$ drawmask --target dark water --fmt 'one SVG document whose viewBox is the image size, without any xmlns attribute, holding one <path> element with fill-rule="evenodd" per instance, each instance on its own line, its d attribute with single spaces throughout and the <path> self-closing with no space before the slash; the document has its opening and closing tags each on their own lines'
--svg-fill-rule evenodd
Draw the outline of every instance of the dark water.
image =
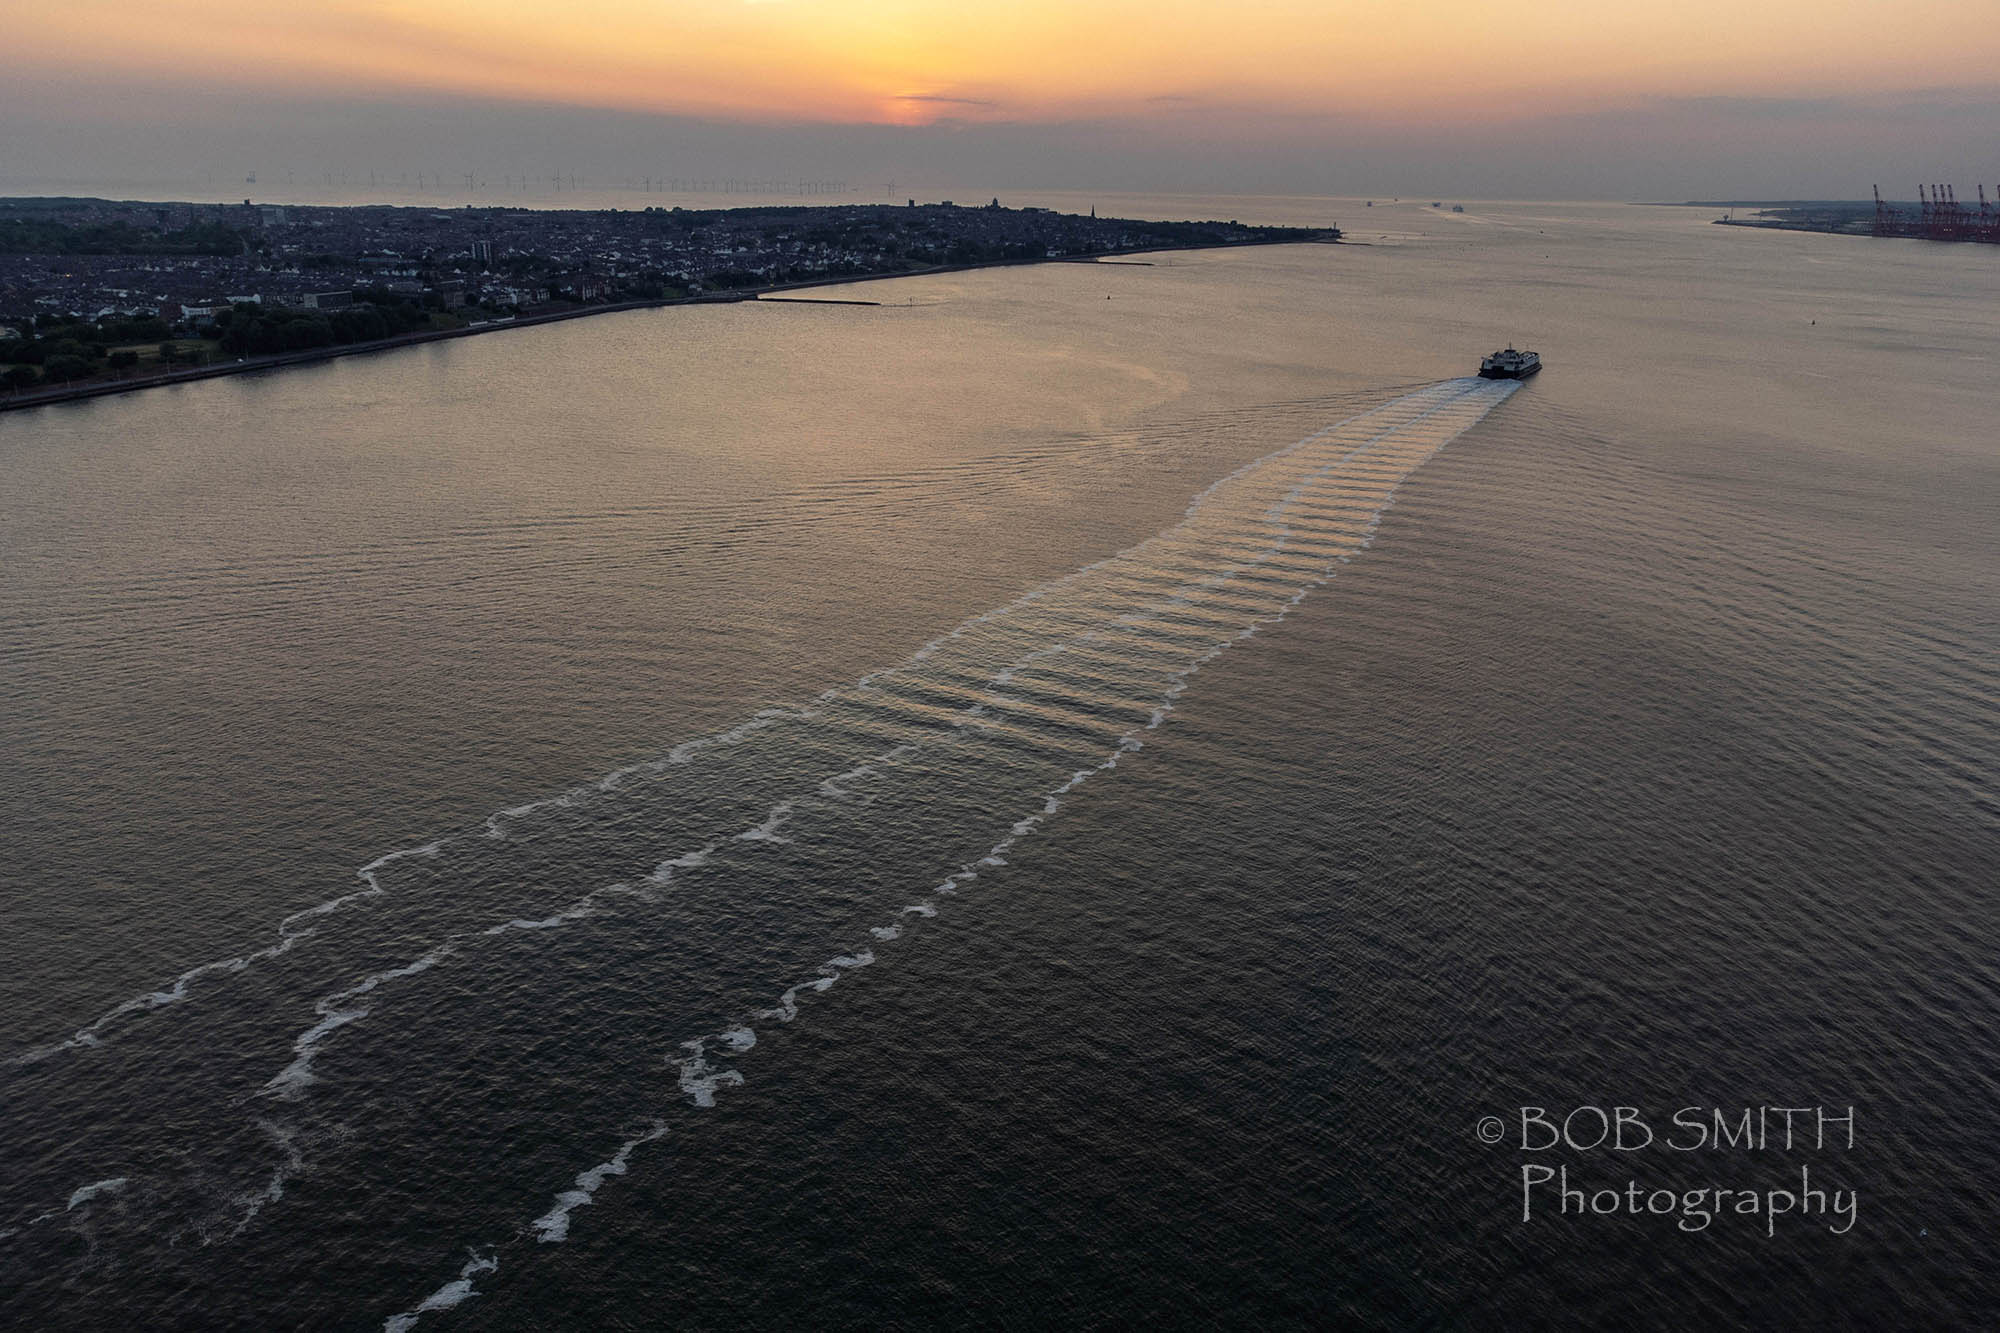
<svg viewBox="0 0 2000 1333">
<path fill-rule="evenodd" d="M 1723 233 L 1676 212 L 1517 206 L 1453 215 L 1370 209 L 1377 246 L 1165 256 L 1153 269 L 1056 267 L 877 285 L 892 307 L 688 310 L 607 319 L 4 418 L 5 976 L 0 978 L 0 1306 L 12 1322 L 220 1327 L 1246 1324 L 1982 1326 L 1995 1311 L 1997 722 L 1992 396 L 2000 268 L 1927 247 Z M 1854 1107 L 1853 1147 L 1531 1152 L 1478 1138 L 1483 1115 L 1633 1105 L 1663 1138 L 1676 1108 Z M 1663 1215 L 1522 1216 L 1521 1166 L 1546 1161 L 1587 1187 L 1844 1190 L 1854 1215 Z M 1553 368 L 1521 390 L 1458 378 L 1470 357 L 1524 329 Z"/>
</svg>

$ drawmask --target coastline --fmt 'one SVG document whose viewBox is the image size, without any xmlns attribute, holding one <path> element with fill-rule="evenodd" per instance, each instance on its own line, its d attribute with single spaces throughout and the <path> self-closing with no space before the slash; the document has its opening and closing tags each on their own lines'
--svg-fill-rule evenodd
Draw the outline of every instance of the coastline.
<svg viewBox="0 0 2000 1333">
<path fill-rule="evenodd" d="M 1048 264 L 1095 264 L 1107 259 L 1103 254 L 1022 259 L 1002 259 L 922 267 L 894 273 L 838 276 L 688 296 L 606 303 L 527 315 L 445 330 L 423 330 L 370 341 L 278 353 L 136 376 L 126 379 L 67 385 L 0 396 L 0 413 L 210 379 L 321 362 L 345 356 L 393 350 L 414 345 L 530 327 L 603 314 L 688 305 L 754 302 L 768 294 L 983 269 Z M 1338 236 L 1313 239 L 1285 238 L 1247 240 L 1215 244 L 1158 246 L 1112 252 L 1120 259 L 1133 255 L 1301 244 L 1342 245 Z M 821 301 L 813 304 L 869 305 L 874 303 Z"/>
</svg>

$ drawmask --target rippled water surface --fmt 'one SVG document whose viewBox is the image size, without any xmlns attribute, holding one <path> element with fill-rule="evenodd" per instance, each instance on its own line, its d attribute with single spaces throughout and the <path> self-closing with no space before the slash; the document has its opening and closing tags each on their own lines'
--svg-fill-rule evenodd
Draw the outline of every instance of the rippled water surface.
<svg viewBox="0 0 2000 1333">
<path fill-rule="evenodd" d="M 22 1325 L 263 1327 L 1617 1323 L 1980 1326 L 2000 1304 L 1989 1259 L 2000 1158 L 2000 980 L 1995 379 L 2000 263 L 1969 248 L 1733 231 L 1683 209 L 1128 198 L 1129 213 L 1346 224 L 1358 245 L 1277 247 L 900 279 L 853 290 L 881 307 L 756 304 L 632 313 L 0 417 L 0 922 L 0 1316 Z M 1482 1115 L 1588 1105 L 1856 1108 L 1852 1149 L 1550 1156 L 1595 1186 L 1776 1188 L 1798 1172 L 1858 1200 L 1849 1231 L 1812 1219 L 1522 1215 L 1519 1145 L 1479 1142 Z M 1523 387 L 1464 378 L 1479 354 L 1514 338 L 1551 366 Z"/>
</svg>

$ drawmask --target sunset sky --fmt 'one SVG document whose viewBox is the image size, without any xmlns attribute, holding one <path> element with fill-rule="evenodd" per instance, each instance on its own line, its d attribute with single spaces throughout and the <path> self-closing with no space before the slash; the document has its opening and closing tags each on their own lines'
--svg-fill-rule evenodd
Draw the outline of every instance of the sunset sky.
<svg viewBox="0 0 2000 1333">
<path fill-rule="evenodd" d="M 246 156 L 344 172 L 401 144 L 496 172 L 522 151 L 523 112 L 548 112 L 553 139 L 532 151 L 588 154 L 592 171 L 651 168 L 669 147 L 716 171 L 715 159 L 811 157 L 835 171 L 965 169 L 1008 184 L 1034 180 L 1039 145 L 1051 184 L 1081 184 L 1092 169 L 1177 176 L 1151 184 L 1265 188 L 1319 169 L 1309 189 L 1339 188 L 1344 169 L 1399 175 L 1352 188 L 1416 187 L 1428 171 L 1465 173 L 1464 136 L 1535 125 L 1540 154 L 1508 147 L 1502 164 L 1525 193 L 1621 194 L 1648 168 L 1687 189 L 1740 190 L 1777 162 L 1850 195 L 1897 171 L 1976 177 L 1991 161 L 1959 160 L 2000 131 L 2000 16 L 1995 0 L 1679 0 L 1661 5 L 1542 0 L 1519 6 L 1458 0 L 1240 0 L 1236 3 L 850 0 L 584 0 L 558 5 L 502 0 L 213 0 L 181 6 L 102 0 L 33 6 L 5 0 L 0 113 L 17 128 L 0 153 L 0 176 L 136 170 L 143 155 L 162 171 L 226 168 Z M 741 161 L 734 170 L 795 171 L 795 161 Z"/>
</svg>

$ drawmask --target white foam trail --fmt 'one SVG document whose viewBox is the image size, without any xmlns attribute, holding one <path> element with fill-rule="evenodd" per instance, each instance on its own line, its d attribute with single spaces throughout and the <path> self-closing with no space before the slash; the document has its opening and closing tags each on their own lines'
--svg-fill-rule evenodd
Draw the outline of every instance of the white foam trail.
<svg viewBox="0 0 2000 1333">
<path fill-rule="evenodd" d="M 720 1087 L 741 1085 L 744 1076 L 734 1071 L 712 1071 L 706 1060 L 705 1038 L 684 1044 L 692 1051 L 687 1059 L 676 1062 L 680 1089 L 698 1107 L 712 1107 L 715 1103 L 715 1095 Z M 783 1003 L 795 1006 L 796 993 L 795 989 L 786 993 Z M 730 1042 L 732 1049 L 744 1049 Z"/>
<path fill-rule="evenodd" d="M 277 926 L 279 940 L 266 948 L 198 965 L 178 975 L 169 986 L 136 995 L 113 1007 L 63 1040 L 34 1047 L 6 1058 L 0 1068 L 29 1066 L 66 1052 L 100 1044 L 100 1033 L 130 1015 L 146 1013 L 188 999 L 191 986 L 207 977 L 238 974 L 254 965 L 283 956 L 314 936 L 318 927 L 307 924 L 364 901 L 386 896 L 378 873 L 402 858 L 435 858 L 450 840 L 440 839 L 419 846 L 395 850 L 377 858 L 355 872 L 365 886 L 285 916 Z M 634 764 L 556 796 L 511 807 L 487 817 L 483 830 L 488 838 L 505 839 L 512 825 L 544 808 L 576 806 L 593 792 L 613 792 L 633 777 L 687 764 L 701 751 L 736 744 L 783 721 L 812 720 L 822 715 L 820 707 L 762 709 L 746 722 L 725 731 L 681 742 L 660 759 Z M 814 702 L 820 705 L 837 695 L 839 691 L 827 691 Z"/>
<path fill-rule="evenodd" d="M 304 1158 L 296 1143 L 296 1132 L 292 1127 L 261 1119 L 258 1124 L 279 1150 L 280 1160 L 261 1190 L 238 1195 L 233 1201 L 243 1209 L 230 1232 L 232 1240 L 248 1229 L 266 1206 L 283 1198 L 285 1183 L 304 1169 Z"/>
<path fill-rule="evenodd" d="M 551 929 L 596 914 L 605 898 L 620 896 L 652 897 L 652 888 L 670 884 L 674 870 L 706 866 L 720 844 L 712 843 L 662 863 L 639 885 L 623 882 L 593 890 L 562 911 L 541 920 L 516 919 L 487 928 L 454 933 L 418 959 L 368 976 L 354 985 L 322 997 L 314 1006 L 321 1019 L 294 1039 L 294 1061 L 265 1084 L 264 1094 L 293 1100 L 304 1096 L 315 1081 L 313 1066 L 321 1048 L 336 1030 L 366 1018 L 372 1010 L 351 1003 L 382 985 L 420 974 L 463 952 L 466 944 L 514 931 Z M 772 804 L 761 823 L 733 834 L 734 841 L 788 845 L 792 840 L 779 832 L 795 816 L 808 798 L 790 797 Z M 824 799 L 852 799 L 842 784 L 853 782 L 924 748 L 922 742 L 901 742 L 820 783 L 820 790 L 832 785 L 836 790 Z M 1090 635 L 1079 634 L 1021 656 L 987 683 L 1059 654 Z M 961 729 L 985 709 L 977 703 L 960 709 L 944 730 Z M 689 1082 L 690 1094 L 711 1098 L 717 1085 L 696 1074 Z M 787 718 L 805 718 L 818 713 L 765 709 L 763 726 Z M 833 980 L 823 979 L 786 992 L 792 998 L 798 989 L 825 990 Z M 726 739 L 746 730 L 738 728 L 720 735 Z M 989 703 L 1002 697 L 990 692 L 983 696 Z M 780 1006 L 796 1008 L 790 997 Z M 712 737 L 708 743 L 726 743 Z"/>
<path fill-rule="evenodd" d="M 458 1278 L 443 1285 L 412 1310 L 391 1316 L 384 1321 L 384 1333 L 404 1333 L 416 1325 L 422 1314 L 450 1310 L 478 1294 L 473 1285 L 473 1278 L 498 1270 L 497 1256 L 482 1256 L 474 1252 L 472 1258 L 461 1270 Z"/>
<path fill-rule="evenodd" d="M 181 973 L 168 988 L 138 994 L 113 1007 L 63 1041 L 36 1047 L 8 1058 L 4 1067 L 20 1067 L 34 1064 L 64 1052 L 100 1043 L 99 1033 L 128 1015 L 144 1013 L 187 1000 L 193 984 L 206 977 L 239 973 L 257 963 L 280 957 L 311 938 L 317 930 L 302 923 L 331 915 L 360 901 L 384 895 L 377 872 L 394 861 L 410 857 L 436 857 L 444 844 L 441 840 L 387 854 L 356 871 L 366 887 L 285 916 L 278 925 L 279 941 L 263 949 L 225 959 L 204 963 Z"/>
<path fill-rule="evenodd" d="M 594 1195 L 608 1177 L 626 1174 L 631 1155 L 638 1147 L 662 1137 L 668 1131 L 665 1122 L 655 1120 L 645 1132 L 625 1142 L 611 1159 L 581 1173 L 575 1178 L 574 1187 L 557 1195 L 550 1210 L 533 1223 L 538 1239 L 543 1243 L 560 1243 L 568 1237 L 571 1214 L 576 1208 L 590 1204 Z"/>
<path fill-rule="evenodd" d="M 827 779 L 819 785 L 818 792 L 824 799 L 846 801 L 859 800 L 865 804 L 870 798 L 856 796 L 849 785 L 864 777 L 878 776 L 880 765 L 889 764 L 918 752 L 923 748 L 919 743 L 907 742 L 893 747 L 869 761 Z M 982 705 L 975 705 L 962 711 L 967 717 L 977 717 L 985 711 Z"/>
<path fill-rule="evenodd" d="M 711 843 L 698 850 L 660 863 L 647 878 L 649 883 L 663 887 L 672 882 L 676 870 L 695 869 L 707 865 L 718 844 Z"/>
<path fill-rule="evenodd" d="M 606 901 L 615 897 L 651 897 L 654 886 L 670 882 L 672 862 L 667 862 L 642 884 L 618 883 L 590 892 L 554 914 L 540 919 L 515 918 L 485 928 L 454 933 L 427 952 L 403 964 L 370 974 L 352 985 L 321 997 L 313 1006 L 320 1020 L 294 1038 L 294 1061 L 264 1084 L 263 1093 L 292 1101 L 304 1096 L 316 1079 L 312 1067 L 322 1047 L 337 1030 L 367 1019 L 373 1008 L 357 1002 L 385 985 L 427 972 L 481 939 L 489 939 L 519 931 L 537 932 L 561 928 L 600 913 Z"/>
<path fill-rule="evenodd" d="M 1060 811 L 1063 798 L 1096 774 L 1115 769 L 1124 757 L 1143 749 L 1142 733 L 1162 727 L 1195 674 L 1226 649 L 1285 619 L 1313 589 L 1330 580 L 1343 557 L 1337 554 L 1323 561 L 1316 574 L 1300 575 L 1301 585 L 1274 608 L 1216 641 L 1165 677 L 1165 687 L 1144 723 L 1121 734 L 1104 759 L 1092 767 L 1073 771 L 1067 781 L 1043 795 L 1039 811 L 1023 815 L 982 857 L 939 885 L 934 894 L 951 894 L 979 873 L 976 867 L 1005 868 L 1007 852 Z M 1303 477 L 1263 511 L 1263 520 L 1270 528 L 1269 544 L 1254 556 L 1231 566 L 1233 572 L 1268 562 L 1290 546 L 1294 531 L 1285 520 L 1312 485 L 1401 431 L 1406 431 L 1469 395 L 1462 389 L 1407 422 L 1398 422 Z M 696 1107 L 713 1108 L 718 1089 L 742 1085 L 740 1071 L 713 1069 L 708 1062 L 709 1045 L 718 1042 L 736 1051 L 748 1048 L 720 1033 L 680 1043 L 689 1056 L 667 1059 L 680 1070 L 682 1088 Z M 874 961 L 874 954 L 864 950 L 822 966 L 820 978 L 786 988 L 776 1007 L 753 1012 L 728 1032 L 753 1032 L 758 1022 L 794 1022 L 800 1014 L 798 999 L 802 991 L 823 992 L 833 985 L 843 967 Z M 1404 466 L 1396 483 L 1384 488 L 1352 545 L 1365 549 L 1400 480 L 1506 397 L 1517 386 L 1489 387 L 1475 380 L 1471 388 L 1486 400 L 1484 409 Z M 1236 471 L 1198 495 L 1187 511 L 1190 522 L 1227 482 L 1247 476 L 1326 437 L 1336 428 L 1331 427 Z M 1146 610 L 1113 618 L 1116 623 L 1138 625 L 1162 607 L 1188 604 L 1187 596 L 1179 594 L 1150 603 Z M 903 907 L 897 917 L 935 918 L 940 910 L 933 898 Z M 869 928 L 876 941 L 894 940 L 904 932 L 900 922 Z M 1227 581 L 1233 574 L 1197 581 L 1211 588 Z M 1015 675 L 1011 669 L 992 677 L 996 684 Z M 1092 632 L 1076 638 L 1101 637 Z"/>
<path fill-rule="evenodd" d="M 1164 677 L 1164 686 L 1144 722 L 1127 729 L 1095 764 L 1072 770 L 1065 781 L 1041 795 L 1039 811 L 1022 816 L 982 857 L 947 876 L 929 898 L 902 908 L 893 922 L 868 929 L 873 940 L 885 944 L 906 934 L 905 918 L 929 919 L 940 915 L 936 900 L 981 877 L 981 867 L 1005 868 L 1007 851 L 1061 811 L 1066 796 L 1144 748 L 1144 734 L 1165 724 L 1194 674 L 1228 648 L 1285 619 L 1313 589 L 1327 582 L 1352 551 L 1366 547 L 1400 480 L 1519 387 L 1478 381 L 1451 381 L 1414 393 L 1376 410 L 1381 413 L 1402 404 L 1430 404 L 1409 421 L 1398 422 L 1309 473 L 1263 511 L 1271 530 L 1269 543 L 1249 560 L 1228 562 L 1223 571 L 1195 581 L 1190 588 L 1215 588 L 1289 549 L 1294 531 L 1284 520 L 1313 484 L 1391 436 L 1453 405 L 1470 401 L 1478 409 L 1448 434 L 1414 450 L 1365 513 L 1357 535 L 1347 539 L 1347 554 L 1336 550 L 1271 610 L 1250 616 L 1249 622 L 1213 641 Z M 708 1061 L 711 1044 L 739 1054 L 755 1047 L 760 1024 L 797 1020 L 801 994 L 827 992 L 845 972 L 877 961 L 872 950 L 858 949 L 827 961 L 815 978 L 787 987 L 774 1008 L 755 1011 L 713 1034 L 680 1042 L 685 1057 L 668 1056 L 683 1093 L 696 1108 L 713 1109 L 719 1089 L 743 1085 L 741 1071 L 715 1068 Z M 925 645 L 907 665 L 917 664 L 976 627 L 1051 596 L 1140 549 L 1136 546 L 1030 592 L 999 610 L 974 618 Z M 631 1148 L 665 1131 L 658 1121 L 654 1132 L 630 1143 L 614 1160 L 618 1170 L 578 1176 L 578 1189 L 557 1196 L 556 1206 L 533 1224 L 546 1240 L 566 1238 L 570 1212 L 592 1197 L 607 1175 L 624 1173 Z M 1188 506 L 1184 523 L 1193 521 L 1228 484 L 1319 443 L 1344 426 L 1376 414 L 1364 412 L 1242 467 L 1202 491 Z M 1110 635 L 1093 629 L 1030 656 L 1040 660 L 1079 642 L 1110 642 Z M 1185 589 L 1150 605 L 1149 610 L 1186 607 L 1193 601 Z M 996 689 L 1014 682 L 1021 662 L 988 677 Z M 1138 625 L 1146 615 L 1116 617 L 1116 623 Z M 861 678 L 865 689 L 893 671 Z M 391 1321 L 390 1333 L 402 1333 L 410 1324 Z"/>
<path fill-rule="evenodd" d="M 740 841 L 761 841 L 784 844 L 792 841 L 778 832 L 790 819 L 796 808 L 797 801 L 787 800 L 778 803 L 772 807 L 763 823 L 736 834 L 735 838 Z"/>
<path fill-rule="evenodd" d="M 573 1187 L 556 1195 L 549 1210 L 531 1224 L 538 1240 L 545 1244 L 560 1244 L 568 1238 L 571 1212 L 590 1203 L 607 1179 L 628 1173 L 631 1155 L 640 1147 L 667 1134 L 666 1122 L 654 1119 L 646 1130 L 624 1142 L 610 1159 L 580 1173 L 574 1178 Z M 424 1314 L 448 1311 L 479 1294 L 472 1279 L 499 1270 L 497 1251 L 481 1254 L 475 1248 L 456 1279 L 445 1283 L 412 1309 L 388 1317 L 383 1324 L 384 1333 L 408 1333 Z"/>
<path fill-rule="evenodd" d="M 185 1000 L 192 983 L 208 976 L 240 973 L 252 965 L 285 955 L 315 933 L 299 923 L 328 916 L 356 903 L 386 894 L 377 874 L 401 858 L 437 856 L 449 838 L 387 853 L 357 871 L 366 887 L 291 914 L 279 922 L 279 942 L 264 949 L 200 965 L 181 974 L 170 987 L 132 997 L 76 1031 L 70 1038 L 9 1056 L 0 1068 L 32 1065 L 58 1054 L 99 1044 L 99 1033 L 128 1015 L 147 1012 Z M 485 819 L 485 836 L 502 840 L 511 834 L 510 826 L 547 807 L 573 807 L 594 794 L 613 792 L 633 777 L 654 774 L 689 763 L 695 755 L 709 749 L 732 746 L 782 722 L 816 720 L 843 691 L 832 688 L 801 707 L 763 709 L 736 727 L 676 744 L 664 757 L 629 765 L 557 795 L 507 808 Z M 977 615 L 929 641 L 901 665 L 862 676 L 851 688 L 863 691 L 876 689 L 880 680 L 909 672 L 947 646 L 986 626 L 1052 597 L 1131 554 L 1134 546 L 1030 590 L 999 608 Z M 1223 488 L 1267 465 L 1314 444 L 1358 418 L 1347 418 L 1234 470 L 1199 492 L 1186 507 L 1184 519 L 1194 519 Z M 990 683 L 1004 687 L 1024 665 L 1065 650 L 1059 643 L 1003 669 Z M 986 711 L 982 704 L 964 710 L 967 717 L 979 717 Z M 1395 402 L 1421 397 L 1425 390 Z"/>
<path fill-rule="evenodd" d="M 670 768 L 688 764 L 696 754 L 711 749 L 736 745 L 784 721 L 812 721 L 822 715 L 823 705 L 838 695 L 838 690 L 829 690 L 802 708 L 769 708 L 757 711 L 749 720 L 727 730 L 681 742 L 660 758 L 626 766 L 589 783 L 579 785 L 557 795 L 511 807 L 489 816 L 485 823 L 485 836 L 501 840 L 511 835 L 512 826 L 540 810 L 575 807 L 599 794 L 614 792 L 634 777 L 656 775 Z"/>
<path fill-rule="evenodd" d="M 121 1176 L 98 1181 L 80 1187 L 73 1192 L 68 1201 L 65 1211 L 73 1210 L 82 1204 L 101 1195 L 121 1191 L 129 1182 L 129 1178 Z"/>
<path fill-rule="evenodd" d="M 455 952 L 462 937 L 452 937 L 413 961 L 369 975 L 356 984 L 321 998 L 314 1007 L 321 1019 L 298 1036 L 293 1042 L 294 1060 L 266 1083 L 264 1091 L 290 1100 L 302 1096 L 314 1079 L 312 1067 L 321 1046 L 338 1029 L 366 1018 L 371 1008 L 351 1003 L 390 982 L 425 972 Z"/>
<path fill-rule="evenodd" d="M 263 1094 L 293 1101 L 305 1096 L 316 1079 L 313 1066 L 323 1046 L 336 1031 L 369 1017 L 371 1007 L 354 1003 L 385 985 L 426 972 L 466 950 L 467 945 L 517 931 L 539 931 L 559 928 L 600 913 L 606 900 L 617 897 L 655 898 L 655 890 L 671 884 L 675 872 L 707 866 L 720 844 L 712 843 L 659 864 L 643 881 L 614 883 L 589 892 L 562 910 L 542 919 L 517 918 L 484 928 L 453 933 L 423 955 L 401 965 L 376 972 L 347 987 L 321 997 L 313 1008 L 320 1019 L 294 1038 L 292 1063 L 265 1083 Z M 761 823 L 734 835 L 735 840 L 784 844 L 791 841 L 777 832 L 796 812 L 798 797 L 774 803 Z M 851 781 L 920 748 L 915 743 L 902 743 L 827 781 Z"/>
<path fill-rule="evenodd" d="M 649 891 L 642 885 L 617 884 L 601 889 L 544 918 L 517 918 L 478 930 L 458 932 L 412 961 L 374 974 L 324 998 L 316 1005 L 317 1019 L 294 1043 L 294 1062 L 270 1082 L 272 1092 L 294 1094 L 311 1082 L 313 1057 L 329 1036 L 367 1016 L 369 1008 L 363 1001 L 383 985 L 432 969 L 471 941 L 511 932 L 550 930 L 593 915 L 604 899 L 616 894 L 643 895 Z M 1040 812 L 1022 815 L 982 858 L 948 877 L 932 892 L 947 896 L 979 875 L 978 866 L 1005 867 L 1007 854 L 1019 839 L 1032 834 L 1061 807 L 1060 798 L 1094 773 L 1115 767 L 1122 756 L 1142 747 L 1137 732 L 1159 727 L 1172 710 L 1190 676 L 1225 647 L 1253 635 L 1261 625 L 1280 619 L 1314 586 L 1325 581 L 1343 555 L 1337 555 L 1282 603 L 1274 615 L 1258 616 L 1166 677 L 1166 684 L 1143 727 L 1128 730 L 1096 766 L 1073 771 L 1068 781 L 1043 797 Z M 690 1056 L 680 1061 L 682 1090 L 696 1106 L 713 1106 L 718 1089 L 742 1084 L 741 1072 L 710 1068 L 706 1056 L 711 1040 L 736 1053 L 748 1049 L 744 1036 L 754 1045 L 756 1021 L 795 1021 L 801 995 L 828 991 L 846 970 L 874 962 L 873 953 L 859 949 L 823 964 L 819 976 L 786 988 L 776 1009 L 762 1010 L 719 1036 L 681 1043 Z M 1189 606 L 1193 590 L 1217 588 L 1285 548 L 1291 534 L 1282 519 L 1312 480 L 1362 452 L 1366 444 L 1310 474 L 1264 511 L 1265 521 L 1275 528 L 1273 540 L 1253 557 L 1225 562 L 1220 572 L 1210 574 L 1149 605 L 1146 610 L 1113 617 L 1111 625 L 1139 627 L 1158 609 Z M 360 872 L 368 888 L 284 919 L 286 929 L 383 891 L 376 873 L 403 855 L 436 855 L 438 843 L 381 857 Z M 1073 585 L 1084 574 L 1107 567 L 1120 557 L 1112 557 L 1024 596 L 1000 611 L 977 617 L 927 646 L 911 661 L 917 661 L 975 625 L 990 622 L 1011 610 L 1048 597 L 1057 589 Z M 1103 630 L 1090 630 L 1037 650 L 990 678 L 993 685 L 1012 685 L 1025 665 L 1056 656 L 1075 644 L 1106 640 Z M 248 1206 L 242 1225 L 246 1225 L 266 1203 L 281 1197 L 287 1173 L 298 1169 L 298 1153 L 282 1140 L 286 1158 L 263 1191 L 239 1199 Z M 762 823 L 747 831 L 751 841 L 771 841 L 796 808 L 796 799 L 775 805 Z M 673 868 L 702 864 L 715 849 L 713 844 L 662 864 L 646 884 L 670 880 Z M 873 762 L 892 761 L 893 752 L 831 778 L 835 799 L 848 793 L 843 784 L 873 772 Z M 934 900 L 927 900 L 903 908 L 898 917 L 930 918 L 939 914 Z M 900 921 L 871 929 L 870 935 L 879 942 L 900 937 L 904 930 Z M 986 712 L 984 703 L 963 710 L 955 728 Z M 1197 514 L 1219 487 L 1212 487 L 1190 507 L 1189 514 Z M 1328 433 L 1322 432 L 1272 458 L 1291 453 Z M 759 716 L 758 726 L 773 725 L 778 717 Z M 985 698 L 993 703 L 1010 702 L 991 692 Z M 754 728 L 747 724 L 732 734 L 746 735 Z M 1368 544 L 1365 535 L 1350 548 Z M 1378 515 L 1386 497 L 1371 511 Z M 872 682 L 891 672 L 864 679 Z M 1248 475 L 1252 467 L 1231 476 Z"/>
<path fill-rule="evenodd" d="M 332 914 L 356 902 L 385 895 L 377 872 L 405 857 L 436 857 L 448 839 L 386 853 L 356 872 L 367 887 L 292 914 L 279 923 L 280 942 L 263 950 L 201 965 L 180 975 L 169 988 L 132 997 L 76 1032 L 71 1038 L 10 1056 L 2 1067 L 33 1064 L 63 1052 L 97 1044 L 99 1032 L 129 1014 L 148 1011 L 186 999 L 189 984 L 205 976 L 241 972 L 253 964 L 282 956 L 314 933 L 299 929 L 296 923 Z M 842 691 L 832 688 L 800 708 L 764 708 L 736 727 L 679 743 L 661 758 L 629 765 L 555 796 L 507 808 L 488 817 L 483 828 L 487 838 L 505 839 L 510 825 L 546 807 L 573 806 L 593 792 L 613 792 L 634 776 L 651 775 L 689 763 L 694 755 L 709 749 L 732 746 L 783 721 L 814 721 Z M 1028 591 L 1003 606 L 968 619 L 950 631 L 927 642 L 903 664 L 862 676 L 852 688 L 871 691 L 881 679 L 905 673 L 974 631 L 1049 598 L 1130 554 L 1135 546 Z M 1314 443 L 1355 419 L 1348 418 L 1236 469 L 1198 493 L 1184 511 L 1190 520 L 1225 486 L 1278 459 Z M 1021 667 L 1063 650 L 1061 643 L 1008 666 L 991 679 L 996 686 L 1010 684 Z M 966 714 L 976 718 L 986 710 L 975 704 Z"/>
</svg>

